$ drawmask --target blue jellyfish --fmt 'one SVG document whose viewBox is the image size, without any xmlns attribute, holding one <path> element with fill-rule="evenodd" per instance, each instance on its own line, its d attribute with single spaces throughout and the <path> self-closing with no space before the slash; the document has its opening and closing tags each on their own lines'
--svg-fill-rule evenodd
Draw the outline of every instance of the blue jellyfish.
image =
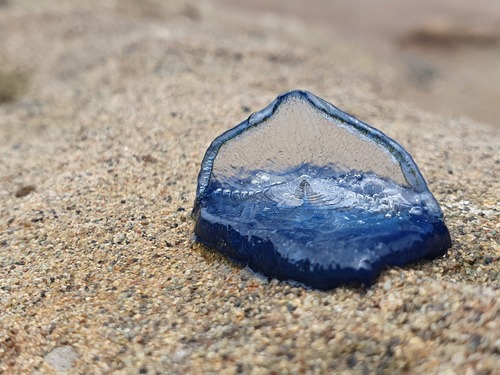
<svg viewBox="0 0 500 375">
<path fill-rule="evenodd" d="M 218 137 L 211 144 L 202 160 L 193 212 L 196 240 L 221 252 L 233 260 L 246 265 L 270 278 L 295 281 L 318 289 L 330 289 L 345 283 L 371 283 L 386 266 L 400 266 L 424 258 L 433 258 L 443 255 L 451 245 L 451 239 L 440 208 L 412 158 L 399 144 L 384 134 L 309 92 L 291 91 L 281 95 L 267 107 Z"/>
</svg>

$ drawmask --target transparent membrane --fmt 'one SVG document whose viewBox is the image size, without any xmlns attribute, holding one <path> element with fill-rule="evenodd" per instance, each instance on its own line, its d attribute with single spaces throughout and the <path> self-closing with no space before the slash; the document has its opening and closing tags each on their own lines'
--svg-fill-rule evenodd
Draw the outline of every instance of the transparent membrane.
<svg viewBox="0 0 500 375">
<path fill-rule="evenodd" d="M 217 180 L 224 181 L 235 178 L 244 179 L 257 170 L 276 174 L 306 163 L 317 168 L 328 167 L 339 172 L 347 172 L 353 170 L 370 172 L 383 178 L 389 179 L 401 185 L 408 185 L 400 164 L 387 149 L 370 139 L 368 135 L 353 129 L 335 117 L 329 117 L 323 112 L 298 96 L 292 96 L 281 104 L 273 114 L 257 126 L 251 126 L 230 142 L 224 143 L 220 148 L 213 165 L 212 174 Z"/>
<path fill-rule="evenodd" d="M 208 149 L 202 163 L 193 215 L 196 221 L 195 232 L 199 240 L 271 277 L 296 280 L 315 287 L 326 289 L 345 282 L 357 281 L 368 282 L 386 265 L 395 264 L 401 265 L 421 257 L 441 255 L 450 245 L 449 234 L 443 222 L 442 213 L 410 155 L 392 139 L 308 92 L 292 91 L 279 97 L 266 108 L 217 138 Z"/>
</svg>

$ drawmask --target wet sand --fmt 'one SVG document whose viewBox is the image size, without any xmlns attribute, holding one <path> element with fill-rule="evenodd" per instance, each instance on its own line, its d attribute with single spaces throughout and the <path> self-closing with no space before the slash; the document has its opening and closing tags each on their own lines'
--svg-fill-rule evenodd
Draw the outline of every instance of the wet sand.
<svg viewBox="0 0 500 375">
<path fill-rule="evenodd" d="M 431 113 L 391 96 L 389 83 L 398 72 L 339 34 L 318 29 L 282 15 L 250 18 L 234 9 L 219 9 L 211 3 L 190 6 L 180 2 L 132 1 L 79 3 L 50 0 L 42 1 L 4 1 L 0 8 L 0 175 L 0 373 L 252 373 L 436 373 L 497 373 L 500 356 L 499 296 L 500 165 L 498 128 L 463 117 Z M 438 259 L 384 271 L 373 286 L 366 288 L 346 286 L 324 293 L 283 282 L 265 280 L 193 241 L 193 224 L 190 215 L 201 158 L 214 137 L 264 107 L 281 92 L 296 88 L 309 90 L 376 127 L 401 143 L 413 156 L 445 214 L 454 243 L 448 254 Z M 335 49 L 323 49 L 326 42 L 335 44 Z"/>
</svg>

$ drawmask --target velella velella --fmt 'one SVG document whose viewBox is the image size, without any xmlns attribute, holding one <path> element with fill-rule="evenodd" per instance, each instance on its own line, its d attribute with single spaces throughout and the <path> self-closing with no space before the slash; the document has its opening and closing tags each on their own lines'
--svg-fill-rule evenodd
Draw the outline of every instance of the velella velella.
<svg viewBox="0 0 500 375">
<path fill-rule="evenodd" d="M 270 278 L 295 281 L 318 289 L 330 289 L 344 283 L 371 283 L 385 266 L 400 266 L 422 258 L 433 258 L 444 254 L 451 245 L 451 239 L 440 208 L 411 156 L 396 142 L 384 134 L 309 92 L 296 90 L 282 94 L 267 107 L 215 139 L 206 152 L 201 165 L 192 215 L 195 221 L 195 236 L 199 242 L 215 248 L 236 262 L 242 263 Z"/>
</svg>

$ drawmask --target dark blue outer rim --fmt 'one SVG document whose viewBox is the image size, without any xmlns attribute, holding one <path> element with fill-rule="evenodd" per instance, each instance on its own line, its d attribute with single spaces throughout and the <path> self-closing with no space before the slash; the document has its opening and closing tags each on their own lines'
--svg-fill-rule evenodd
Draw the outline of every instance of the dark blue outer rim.
<svg viewBox="0 0 500 375">
<path fill-rule="evenodd" d="M 203 159 L 198 177 L 198 182 L 196 196 L 196 204 L 204 195 L 204 193 L 209 185 L 214 162 L 220 148 L 223 144 L 247 130 L 264 122 L 274 114 L 281 104 L 291 98 L 299 98 L 308 102 L 327 116 L 333 120 L 338 120 L 351 129 L 373 140 L 390 152 L 396 159 L 399 163 L 403 174 L 409 186 L 418 192 L 423 192 L 428 191 L 427 185 L 415 162 L 407 151 L 395 141 L 382 132 L 359 120 L 355 117 L 349 114 L 344 112 L 333 105 L 309 92 L 304 90 L 292 90 L 284 93 L 278 96 L 272 103 L 262 110 L 249 116 L 249 118 L 233 128 L 228 130 L 216 138 L 211 144 L 207 150 Z M 436 201 L 436 207 L 439 207 Z"/>
<path fill-rule="evenodd" d="M 334 268 L 328 265 L 312 264 L 308 258 L 295 262 L 290 262 L 278 249 L 273 242 L 265 237 L 242 235 L 240 228 L 235 227 L 232 223 L 214 222 L 208 219 L 201 209 L 195 213 L 195 231 L 198 241 L 209 247 L 215 248 L 238 264 L 248 265 L 251 269 L 264 275 L 270 279 L 275 278 L 279 280 L 291 280 L 302 283 L 306 286 L 322 290 L 329 290 L 343 284 L 359 284 L 370 285 L 379 275 L 383 269 L 393 266 L 402 267 L 409 263 L 423 259 L 433 259 L 445 254 L 447 249 L 451 246 L 451 238 L 447 228 L 443 221 L 439 220 L 432 223 L 427 223 L 427 230 L 418 235 L 414 232 L 406 230 L 396 234 L 396 241 L 401 240 L 408 241 L 406 247 L 390 253 L 371 262 L 368 268 L 354 268 L 350 267 Z M 255 244 L 257 240 L 261 241 L 260 245 Z M 332 243 L 332 249 L 336 246 Z M 389 242 L 388 246 L 394 245 Z"/>
</svg>

